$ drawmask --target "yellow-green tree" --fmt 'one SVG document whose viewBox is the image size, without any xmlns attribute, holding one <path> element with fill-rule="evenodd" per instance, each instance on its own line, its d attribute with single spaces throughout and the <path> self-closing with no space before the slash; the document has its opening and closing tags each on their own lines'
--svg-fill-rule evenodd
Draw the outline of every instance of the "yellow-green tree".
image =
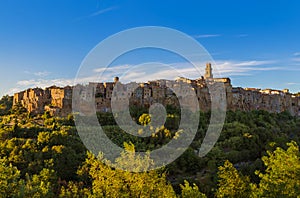
<svg viewBox="0 0 300 198">
<path fill-rule="evenodd" d="M 195 184 L 192 185 L 194 186 L 190 186 L 189 182 L 185 180 L 184 182 L 184 186 L 183 184 L 180 184 L 181 192 L 181 198 L 206 198 L 206 195 L 200 192 L 198 186 Z"/>
<path fill-rule="evenodd" d="M 219 187 L 216 193 L 216 196 L 221 198 L 224 197 L 237 197 L 235 198 L 242 197 L 250 197 L 251 191 L 250 184 L 249 186 L 250 181 L 249 178 L 244 176 L 239 173 L 233 165 L 233 164 L 226 160 L 223 166 L 219 167 L 218 177 L 219 177 L 218 185 Z"/>
<path fill-rule="evenodd" d="M 4 159 L 0 159 L 0 196 L 15 197 L 18 193 L 22 184 L 22 182 L 20 182 L 20 171 L 15 167 L 10 164 L 9 165 L 7 161 L 4 157 Z"/>
<path fill-rule="evenodd" d="M 293 142 L 287 143 L 289 149 L 285 150 L 282 148 L 278 147 L 273 151 L 267 151 L 268 156 L 261 157 L 267 169 L 264 172 L 256 171 L 256 173 L 261 179 L 258 185 L 254 184 L 249 181 L 249 178 L 242 175 L 237 171 L 229 161 L 225 162 L 224 166 L 219 167 L 219 173 L 218 171 L 219 180 L 218 189 L 216 193 L 216 197 L 299 197 L 300 191 L 300 160 L 299 149 L 295 141 L 291 141 Z"/>
<path fill-rule="evenodd" d="M 90 189 L 84 187 L 82 182 L 74 183 L 76 182 L 71 181 L 69 182 L 68 182 L 67 186 L 62 186 L 61 189 L 59 196 L 59 197 L 64 198 L 76 198 L 91 197 L 91 194 Z"/>
<path fill-rule="evenodd" d="M 20 197 L 41 197 L 48 198 L 55 197 L 55 191 L 57 183 L 57 179 L 55 171 L 51 169 L 45 168 L 38 174 L 36 174 L 30 177 L 27 173 L 26 178 L 26 182 L 22 187 L 20 191 Z"/>
<path fill-rule="evenodd" d="M 257 192 L 257 196 L 264 197 L 296 197 L 300 195 L 300 161 L 299 148 L 296 143 L 297 142 L 291 141 L 293 142 L 287 143 L 289 149 L 285 150 L 279 147 L 278 146 L 274 152 L 267 151 L 268 156 L 264 156 L 262 159 L 266 167 L 267 167 L 264 173 L 257 171 L 256 173 L 260 176 L 261 180 L 259 184 Z"/>
<path fill-rule="evenodd" d="M 148 114 L 145 113 L 143 114 L 139 117 L 139 123 L 144 126 L 148 125 L 151 121 L 151 116 Z"/>
<path fill-rule="evenodd" d="M 79 170 L 79 174 L 83 175 L 88 173 L 92 181 L 91 197 L 169 197 L 177 197 L 171 185 L 167 182 L 165 172 L 162 170 L 152 170 L 145 172 L 137 172 L 137 173 L 126 171 L 119 169 L 113 168 L 109 166 L 110 162 L 107 161 L 106 165 L 102 161 L 103 157 L 99 155 L 98 159 L 91 154 L 89 154 L 84 166 Z M 122 153 L 120 158 L 116 160 L 116 166 L 125 168 L 128 166 L 134 166 L 135 171 L 142 171 L 146 168 L 152 165 L 152 163 L 149 156 L 142 157 L 135 154 L 134 151 L 134 146 L 131 144 L 125 144 L 126 151 Z"/>
</svg>

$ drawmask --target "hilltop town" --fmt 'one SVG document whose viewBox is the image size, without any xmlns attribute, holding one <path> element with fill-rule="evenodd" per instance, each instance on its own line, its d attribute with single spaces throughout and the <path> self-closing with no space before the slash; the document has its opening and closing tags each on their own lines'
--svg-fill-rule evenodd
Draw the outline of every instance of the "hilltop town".
<svg viewBox="0 0 300 198">
<path fill-rule="evenodd" d="M 202 111 L 206 111 L 210 110 L 211 102 L 211 97 L 209 91 L 208 84 L 212 85 L 215 83 L 223 83 L 226 91 L 227 107 L 228 110 L 240 110 L 244 111 L 259 110 L 265 110 L 269 112 L 276 113 L 284 111 L 288 111 L 293 115 L 300 116 L 300 96 L 295 94 L 290 93 L 288 89 L 281 90 L 249 88 L 233 87 L 230 78 L 213 78 L 212 64 L 206 63 L 205 75 L 193 80 L 179 76 L 174 82 L 180 83 L 180 82 L 189 84 L 195 92 L 199 102 L 199 106 Z M 119 82 L 119 78 L 115 77 L 114 82 L 107 82 L 101 83 L 95 82 L 91 82 L 87 85 L 81 85 L 61 87 L 52 86 L 44 89 L 38 88 L 33 88 L 14 94 L 13 101 L 13 105 L 19 104 L 26 108 L 30 113 L 37 114 L 41 114 L 47 111 L 52 115 L 59 116 L 66 116 L 72 112 L 72 89 L 78 88 L 84 91 L 87 86 L 92 90 L 84 95 L 87 97 L 95 97 L 95 103 L 96 111 L 101 112 L 111 112 L 111 101 L 115 85 Z M 139 105 L 147 107 L 156 102 L 166 105 L 177 105 L 176 95 L 167 87 L 167 80 L 157 80 L 139 84 L 139 85 L 130 95 L 130 105 Z"/>
</svg>

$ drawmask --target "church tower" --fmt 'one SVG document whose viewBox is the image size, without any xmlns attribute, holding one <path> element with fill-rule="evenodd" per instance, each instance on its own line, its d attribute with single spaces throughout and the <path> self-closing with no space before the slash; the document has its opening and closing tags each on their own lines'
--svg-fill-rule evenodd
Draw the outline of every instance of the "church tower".
<svg viewBox="0 0 300 198">
<path fill-rule="evenodd" d="M 211 63 L 206 63 L 205 76 L 204 75 L 205 79 L 209 79 L 213 78 L 212 70 Z"/>
<path fill-rule="evenodd" d="M 114 77 L 114 83 L 117 84 L 115 83 L 119 82 L 119 77 L 115 76 L 117 77 Z"/>
</svg>

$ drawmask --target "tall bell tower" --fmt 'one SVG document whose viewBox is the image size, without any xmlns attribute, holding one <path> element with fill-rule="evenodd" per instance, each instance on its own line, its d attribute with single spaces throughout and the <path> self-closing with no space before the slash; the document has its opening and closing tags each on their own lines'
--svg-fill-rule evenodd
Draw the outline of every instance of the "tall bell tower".
<svg viewBox="0 0 300 198">
<path fill-rule="evenodd" d="M 213 77 L 211 63 L 206 63 L 205 76 L 204 75 L 205 79 L 212 79 Z"/>
</svg>

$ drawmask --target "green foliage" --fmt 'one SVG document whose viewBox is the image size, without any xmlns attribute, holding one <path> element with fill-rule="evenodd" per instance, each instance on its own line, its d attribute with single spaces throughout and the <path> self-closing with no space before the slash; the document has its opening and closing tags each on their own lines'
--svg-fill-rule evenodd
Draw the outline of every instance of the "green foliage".
<svg viewBox="0 0 300 198">
<path fill-rule="evenodd" d="M 54 197 L 55 195 L 56 182 L 57 180 L 56 174 L 54 170 L 44 168 L 39 174 L 34 174 L 31 179 L 27 173 L 26 178 L 26 183 L 23 187 L 21 191 L 21 197 L 43 197 L 47 198 Z"/>
<path fill-rule="evenodd" d="M 72 136 L 66 131 L 60 130 L 62 131 L 46 132 L 42 132 L 38 134 L 37 143 L 38 147 L 42 150 L 42 154 L 44 159 L 53 159 L 54 166 L 53 167 L 61 178 L 68 180 L 73 179 L 77 176 L 75 175 L 77 168 L 84 159 L 84 155 L 83 154 L 85 150 L 83 146 L 76 137 Z"/>
<path fill-rule="evenodd" d="M 59 197 L 64 198 L 78 198 L 87 197 L 91 197 L 91 193 L 89 189 L 83 187 L 83 183 L 82 182 L 78 183 L 73 183 L 75 182 L 71 181 L 65 186 L 62 186 L 59 196 Z"/>
<path fill-rule="evenodd" d="M 0 192 L 2 196 L 4 195 L 8 197 L 12 197 L 18 194 L 18 192 L 22 183 L 20 180 L 20 171 L 15 167 L 11 165 L 13 164 L 8 164 L 8 163 L 7 159 L 3 158 L 5 159 L 0 159 Z"/>
<path fill-rule="evenodd" d="M 175 197 L 175 193 L 171 185 L 166 180 L 166 176 L 163 170 L 154 170 L 146 172 L 138 172 L 147 169 L 153 163 L 148 156 L 141 157 L 141 156 L 135 154 L 134 146 L 131 144 L 125 144 L 126 151 L 121 154 L 121 157 L 117 159 L 114 166 L 125 169 L 133 169 L 137 172 L 131 172 L 122 170 L 117 168 L 115 169 L 103 163 L 103 156 L 99 155 L 98 159 L 91 154 L 89 154 L 85 163 L 79 171 L 80 175 L 88 174 L 92 181 L 91 197 L 149 197 L 150 194 L 153 197 Z M 108 165 L 112 162 L 106 161 Z"/>
<path fill-rule="evenodd" d="M 296 197 L 299 193 L 299 151 L 298 146 L 300 139 L 300 119 L 285 112 L 278 114 L 273 114 L 263 111 L 241 112 L 228 112 L 222 133 L 218 141 L 213 148 L 205 157 L 199 158 L 197 154 L 207 130 L 211 114 L 200 112 L 199 129 L 191 145 L 180 157 L 163 169 L 139 173 L 128 172 L 108 166 L 109 164 L 137 171 L 142 171 L 154 165 L 150 157 L 137 155 L 135 151 L 149 151 L 159 148 L 167 143 L 173 138 L 177 138 L 185 135 L 185 131 L 178 129 L 180 118 L 180 111 L 173 109 L 167 109 L 168 116 L 165 125 L 157 128 L 151 126 L 147 109 L 135 108 L 131 109 L 135 115 L 134 120 L 138 122 L 140 117 L 143 126 L 152 132 L 152 136 L 143 138 L 128 134 L 117 126 L 111 113 L 99 113 L 98 117 L 107 136 L 115 143 L 126 149 L 115 162 L 101 161 L 106 156 L 100 156 L 96 158 L 86 150 L 80 139 L 74 126 L 74 120 L 71 114 L 65 118 L 53 117 L 47 114 L 41 116 L 28 114 L 20 105 L 16 105 L 7 113 L 0 116 L 0 172 L 0 189 L 3 195 L 10 197 L 147 197 L 173 197 L 177 196 L 184 197 L 206 197 L 202 192 L 208 197 Z M 0 105 L 0 112 L 4 109 L 4 105 Z M 188 180 L 192 185 L 183 181 Z"/>
<path fill-rule="evenodd" d="M 287 144 L 288 148 L 289 149 L 285 150 L 279 147 L 276 148 L 275 151 L 267 151 L 268 156 L 261 157 L 266 167 L 266 169 L 263 174 L 260 170 L 254 171 L 260 176 L 260 181 L 258 185 L 250 182 L 249 177 L 244 176 L 239 173 L 233 166 L 229 161 L 225 161 L 224 166 L 219 167 L 219 173 L 218 171 L 219 181 L 219 187 L 216 193 L 216 197 L 295 197 L 299 196 L 300 188 L 300 160 L 299 149 L 296 143 L 293 141 Z"/>
<path fill-rule="evenodd" d="M 19 102 L 17 105 L 16 103 L 13 107 L 12 105 L 11 112 L 13 114 L 20 115 L 27 112 L 27 109 L 23 107 Z"/>
<path fill-rule="evenodd" d="M 113 114 L 111 113 L 97 112 L 97 117 L 99 122 L 101 126 L 105 126 L 116 125 L 116 124 Z"/>
<path fill-rule="evenodd" d="M 148 113 L 148 109 L 147 109 L 144 107 L 136 105 L 131 105 L 129 111 L 130 109 L 130 114 L 133 119 L 133 120 L 138 121 L 139 118 L 142 114 L 147 113 Z"/>
<path fill-rule="evenodd" d="M 226 160 L 224 164 L 224 166 L 219 167 L 218 178 L 219 176 L 218 185 L 219 187 L 216 193 L 216 196 L 221 198 L 224 197 L 231 197 L 235 198 L 242 197 L 249 197 L 251 193 L 251 189 L 249 185 L 250 181 L 248 177 L 243 176 L 232 166 L 234 165 L 227 160 Z"/>
<path fill-rule="evenodd" d="M 198 186 L 195 184 L 192 185 L 194 186 L 190 186 L 188 181 L 185 180 L 184 183 L 184 185 L 180 184 L 181 190 L 181 197 L 184 198 L 206 198 L 206 195 L 200 192 Z"/>
<path fill-rule="evenodd" d="M 10 109 L 11 110 L 13 103 L 13 97 L 6 95 L 7 96 L 3 96 L 0 101 L 0 115 L 5 115 L 9 114 Z"/>
<path fill-rule="evenodd" d="M 264 156 L 262 159 L 266 167 L 265 174 L 259 171 L 255 172 L 260 176 L 261 180 L 259 184 L 259 196 L 266 197 L 295 197 L 299 195 L 300 189 L 300 155 L 298 145 L 293 141 L 287 144 L 288 148 L 287 150 L 281 149 L 283 148 L 277 147 L 274 152 L 269 151 L 267 152 L 268 156 Z"/>
</svg>

